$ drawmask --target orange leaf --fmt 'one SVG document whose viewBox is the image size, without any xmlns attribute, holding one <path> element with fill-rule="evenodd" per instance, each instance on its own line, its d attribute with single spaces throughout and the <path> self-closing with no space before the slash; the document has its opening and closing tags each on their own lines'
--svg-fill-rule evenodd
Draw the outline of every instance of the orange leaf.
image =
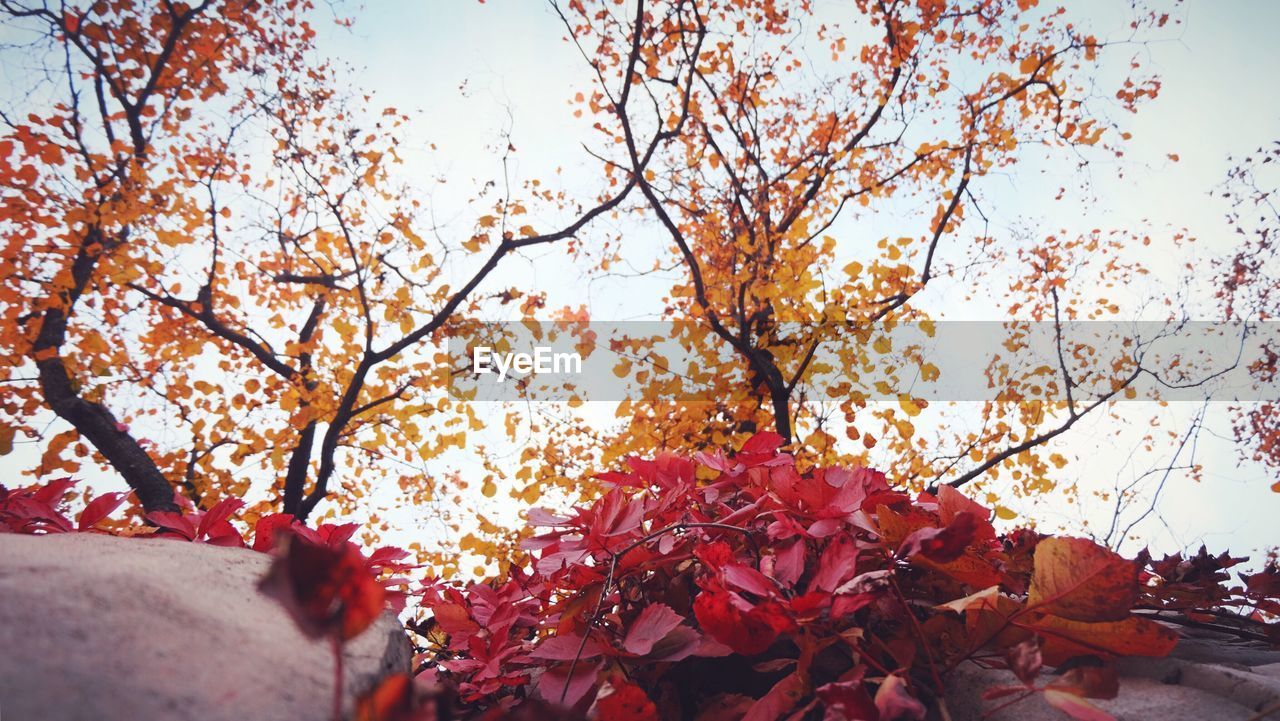
<svg viewBox="0 0 1280 721">
<path fill-rule="evenodd" d="M 1136 564 L 1087 539 L 1063 537 L 1046 539 L 1037 545 L 1034 558 L 1034 569 L 1028 599 L 1028 607 L 1069 619 L 1088 622 L 1121 620 L 1127 617 L 1138 595 L 1138 569 Z"/>
<path fill-rule="evenodd" d="M 408 674 L 398 673 L 387 677 L 356 702 L 355 721 L 390 721 L 406 718 L 412 709 L 413 689 L 412 679 Z"/>
<path fill-rule="evenodd" d="M 1160 657 L 1171 652 L 1178 640 L 1176 632 L 1156 622 L 1141 617 L 1130 617 L 1122 621 L 1087 623 L 1054 616 L 1045 616 L 1025 624 L 1019 624 L 1042 635 L 1045 639 L 1043 653 L 1046 664 L 1055 666 L 1074 656 L 1089 654 Z"/>
</svg>

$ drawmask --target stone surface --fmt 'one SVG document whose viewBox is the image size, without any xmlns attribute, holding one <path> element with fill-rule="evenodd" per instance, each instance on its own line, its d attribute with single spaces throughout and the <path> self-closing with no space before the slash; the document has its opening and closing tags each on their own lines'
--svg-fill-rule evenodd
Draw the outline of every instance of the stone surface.
<svg viewBox="0 0 1280 721">
<path fill-rule="evenodd" d="M 1258 718 L 1257 713 L 1280 704 L 1280 652 L 1261 645 L 1245 644 L 1225 634 L 1187 632 L 1171 656 L 1162 659 L 1128 658 L 1116 664 L 1121 675 L 1120 692 L 1116 699 L 1090 701 L 1120 721 L 1250 721 Z M 1048 705 L 1039 695 L 987 716 L 988 712 L 1009 699 L 985 702 L 981 698 L 982 691 L 996 685 L 1017 685 L 1017 681 L 1009 671 L 982 669 L 972 663 L 958 668 L 949 682 L 948 707 L 953 721 L 1063 721 L 1070 717 Z M 1042 683 L 1052 678 L 1046 674 Z"/>
<path fill-rule="evenodd" d="M 131 539 L 81 533 L 44 536 L 0 534 L 0 719 L 6 721 L 130 721 L 148 719 L 303 721 L 330 719 L 334 666 L 328 645 L 305 638 L 279 604 L 256 589 L 271 559 L 253 551 L 165 540 Z M 411 651 L 395 617 L 386 615 L 345 648 L 347 701 L 389 672 L 409 669 Z"/>
</svg>

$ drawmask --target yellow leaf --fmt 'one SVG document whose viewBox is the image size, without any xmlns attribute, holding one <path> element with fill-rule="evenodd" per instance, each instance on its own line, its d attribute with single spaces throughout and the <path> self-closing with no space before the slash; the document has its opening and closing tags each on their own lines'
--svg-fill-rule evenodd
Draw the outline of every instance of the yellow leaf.
<svg viewBox="0 0 1280 721">
<path fill-rule="evenodd" d="M 910 417 L 914 417 L 918 415 L 923 407 L 928 404 L 923 401 L 918 401 L 906 395 L 899 395 L 899 403 L 903 411 Z"/>
</svg>

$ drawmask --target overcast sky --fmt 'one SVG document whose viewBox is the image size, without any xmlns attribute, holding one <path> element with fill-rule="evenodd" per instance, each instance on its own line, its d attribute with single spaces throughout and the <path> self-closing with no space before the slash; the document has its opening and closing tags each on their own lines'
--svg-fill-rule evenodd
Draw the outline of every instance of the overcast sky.
<svg viewBox="0 0 1280 721">
<path fill-rule="evenodd" d="M 499 174 L 494 148 L 501 131 L 510 127 L 521 177 L 559 177 L 567 188 L 593 188 L 581 143 L 593 141 L 585 122 L 574 118 L 568 100 L 591 81 L 583 61 L 563 38 L 563 28 L 545 3 L 525 0 L 444 3 L 386 0 L 368 5 L 351 31 L 329 30 L 322 45 L 353 66 L 360 86 L 375 90 L 377 103 L 417 112 L 405 154 L 417 174 L 450 179 L 434 192 L 441 207 L 460 207 L 475 185 Z M 1159 268 L 1219 256 L 1235 242 L 1224 222 L 1224 205 L 1208 195 L 1232 167 L 1229 158 L 1247 153 L 1280 133 L 1280 99 L 1274 91 L 1280 58 L 1273 32 L 1280 24 L 1280 3 L 1263 0 L 1226 2 L 1202 0 L 1174 13 L 1186 23 L 1168 38 L 1140 49 L 1145 65 L 1162 75 L 1161 95 L 1126 122 L 1134 136 L 1123 164 L 1096 164 L 1091 169 L 1093 197 L 1054 202 L 1055 176 L 1078 173 L 1073 161 L 1035 162 L 1008 176 L 984 179 L 985 208 L 996 234 L 1023 228 L 1121 228 L 1152 233 L 1159 240 L 1184 227 L 1197 239 L 1192 256 L 1153 252 L 1150 262 Z M 1273 530 L 1280 503 L 1263 468 L 1239 463 L 1233 446 L 1215 435 L 1230 435 L 1224 405 L 1211 407 L 1196 457 L 1207 469 L 1205 484 L 1196 486 L 1177 473 L 1171 475 L 1158 511 L 1140 527 L 1154 548 L 1172 550 L 1205 541 L 1211 546 L 1253 551 L 1280 542 Z M 494 286 L 513 281 L 549 290 L 553 305 L 586 305 L 593 318 L 608 321 L 656 317 L 666 279 L 590 278 L 553 250 L 509 264 Z M 1144 471 L 1159 458 L 1127 460 L 1139 429 L 1131 424 L 1150 418 L 1153 408 L 1130 406 L 1109 417 L 1080 425 L 1056 449 L 1077 460 L 1064 472 L 1085 487 L 1106 487 Z M 1015 509 L 1046 524 L 1079 531 L 1083 519 L 1101 523 L 1111 509 L 1070 507 L 1046 498 L 1034 506 L 1014 501 Z M 1103 37 L 1123 31 L 1126 17 L 1115 2 L 1070 2 L 1081 23 Z M 662 240 L 651 227 L 624 227 L 635 265 L 643 267 Z M 880 238 L 897 219 L 888 216 L 836 234 L 844 247 Z M 1176 404 L 1162 412 L 1162 422 L 1172 429 L 1185 429 L 1198 404 Z M 952 318 L 988 318 L 986 308 L 946 306 Z M 943 283 L 929 290 L 938 309 L 950 298 Z M 839 2 L 823 1 L 819 11 L 838 14 Z M 1156 283 L 1174 276 L 1157 274 Z"/>
<path fill-rule="evenodd" d="M 588 69 L 564 36 L 563 27 L 545 3 L 534 0 L 442 1 L 370 0 L 350 30 L 322 23 L 320 51 L 351 65 L 351 86 L 372 92 L 371 107 L 394 106 L 414 116 L 399 152 L 407 160 L 408 179 L 429 193 L 436 222 L 465 238 L 475 218 L 466 205 L 479 184 L 500 176 L 501 133 L 510 129 L 516 179 L 538 178 L 589 194 L 597 185 L 583 142 L 593 142 L 588 119 L 574 119 L 569 100 L 590 84 Z M 1153 244 L 1152 265 L 1169 271 L 1187 260 L 1199 263 L 1227 252 L 1235 240 L 1224 222 L 1224 206 L 1208 193 L 1225 179 L 1231 156 L 1241 156 L 1280 135 L 1280 97 L 1275 91 L 1280 70 L 1280 46 L 1273 35 L 1280 26 L 1280 3 L 1272 0 L 1194 0 L 1177 13 L 1185 22 L 1170 38 L 1141 48 L 1145 64 L 1163 78 L 1161 95 L 1126 122 L 1134 136 L 1124 162 L 1093 165 L 1091 195 L 1055 203 L 1056 176 L 1071 177 L 1078 171 L 1073 160 L 1034 161 L 1011 174 L 981 179 L 985 207 L 995 236 L 1035 229 L 1124 228 L 1166 238 L 1185 227 L 1197 240 L 1191 255 L 1174 255 Z M 1208 470 L 1205 483 L 1196 486 L 1177 473 L 1169 478 L 1158 510 L 1140 528 L 1154 549 L 1169 551 L 1206 541 L 1211 548 L 1253 551 L 1280 542 L 1273 528 L 1280 513 L 1280 495 L 1267 490 L 1274 481 L 1262 467 L 1240 463 L 1232 443 L 1225 406 L 1214 406 L 1196 457 Z M 491 281 L 491 288 L 513 285 L 549 291 L 551 306 L 586 306 L 594 319 L 609 321 L 657 318 L 664 290 L 676 276 L 660 274 L 643 279 L 592 277 L 552 247 L 508 262 Z M 1054 448 L 1075 460 L 1063 473 L 1086 488 L 1108 487 L 1161 461 L 1158 456 L 1127 463 L 1136 434 L 1153 409 L 1132 406 L 1079 425 Z M 1110 515 L 1110 508 L 1067 506 L 1049 497 L 1035 503 L 1011 499 L 1006 505 L 1045 526 L 1077 531 Z M 1113 0 L 1069 3 L 1072 11 L 1101 37 L 1124 30 L 1125 16 Z M 833 229 L 844 254 L 888 234 L 899 218 L 889 215 Z M 627 261 L 645 268 L 662 248 L 662 235 L 639 223 L 618 229 L 626 235 Z M 980 304 L 956 305 L 945 283 L 937 283 L 919 301 L 946 318 L 990 318 L 991 310 Z M 420 540 L 427 528 L 418 514 L 407 508 L 388 519 L 401 530 L 392 541 Z M 1169 429 L 1184 430 L 1199 405 L 1177 404 L 1161 412 Z M 820 0 L 820 12 L 839 14 L 840 2 Z M 515 509 L 476 498 L 503 516 Z M 29 446 L 9 458 L 15 463 L 31 459 Z M 609 407 L 588 408 L 590 417 L 607 418 Z M 1175 276 L 1157 273 L 1155 283 Z"/>
</svg>

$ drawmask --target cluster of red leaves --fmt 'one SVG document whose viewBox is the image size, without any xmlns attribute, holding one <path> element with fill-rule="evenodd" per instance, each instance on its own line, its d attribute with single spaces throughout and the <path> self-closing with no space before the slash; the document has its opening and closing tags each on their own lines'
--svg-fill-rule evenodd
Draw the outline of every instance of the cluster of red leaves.
<svg viewBox="0 0 1280 721">
<path fill-rule="evenodd" d="M 63 501 L 76 482 L 69 478 L 59 478 L 40 485 L 14 490 L 0 486 L 0 532 L 31 534 L 103 531 L 99 526 L 128 498 L 126 493 L 107 493 L 96 497 L 87 503 L 78 520 L 74 522 L 64 513 Z"/>
<path fill-rule="evenodd" d="M 128 500 L 129 493 L 107 492 L 88 501 L 75 522 L 67 514 L 65 500 L 76 485 L 73 479 L 63 478 L 16 490 L 0 487 L 0 532 L 35 534 L 90 532 L 184 541 L 232 547 L 246 547 L 265 554 L 275 551 L 281 540 L 301 539 L 276 554 L 287 560 L 312 549 L 310 561 L 298 564 L 299 568 L 310 568 L 313 575 L 340 574 L 346 584 L 328 581 L 329 593 L 366 597 L 376 595 L 376 604 L 364 602 L 363 606 L 374 606 L 371 617 L 350 620 L 353 636 L 386 607 L 398 612 L 404 608 L 405 598 L 403 591 L 410 581 L 401 574 L 414 567 L 405 562 L 409 552 L 393 546 L 378 547 L 366 556 L 360 546 L 350 540 L 359 524 L 322 524 L 315 528 L 307 527 L 289 514 L 272 514 L 260 517 L 253 525 L 250 545 L 231 519 L 245 504 L 239 499 L 225 498 L 205 510 L 197 509 L 186 496 L 174 495 L 181 512 L 152 512 L 145 515 L 146 525 L 128 525 L 108 517 Z M 325 583 L 317 580 L 297 584 L 298 593 L 315 607 L 324 606 Z M 364 589 L 366 580 L 377 586 L 376 594 Z"/>
<path fill-rule="evenodd" d="M 991 525 L 989 510 L 948 487 L 913 497 L 891 487 L 882 473 L 867 469 L 798 469 L 776 434 L 758 434 L 733 456 L 700 454 L 694 461 L 668 453 L 601 477 L 610 489 L 602 498 L 562 516 L 534 509 L 529 522 L 544 530 L 526 543 L 530 556 L 504 579 L 455 587 L 440 581 L 428 585 L 423 602 L 434 617 L 414 629 L 424 641 L 425 678 L 457 694 L 456 718 L 538 717 L 530 708 L 560 707 L 552 717 L 628 721 L 671 719 L 774 721 L 922 719 L 929 704 L 938 702 L 948 672 L 964 661 L 1012 670 L 1020 684 L 990 690 L 987 698 L 1009 704 L 1037 694 L 1075 719 L 1110 718 L 1086 699 L 1114 696 L 1116 656 L 1164 656 L 1176 645 L 1176 633 L 1142 609 L 1204 610 L 1233 604 L 1275 613 L 1276 569 L 1248 578 L 1248 589 L 1224 587 L 1230 557 L 1152 562 L 1127 560 L 1087 539 L 1047 537 L 1025 530 L 1000 538 Z M 363 707 L 366 718 L 415 719 L 410 681 L 399 678 Z M 1047 684 L 1037 684 L 1043 666 L 1061 671 Z"/>
</svg>

